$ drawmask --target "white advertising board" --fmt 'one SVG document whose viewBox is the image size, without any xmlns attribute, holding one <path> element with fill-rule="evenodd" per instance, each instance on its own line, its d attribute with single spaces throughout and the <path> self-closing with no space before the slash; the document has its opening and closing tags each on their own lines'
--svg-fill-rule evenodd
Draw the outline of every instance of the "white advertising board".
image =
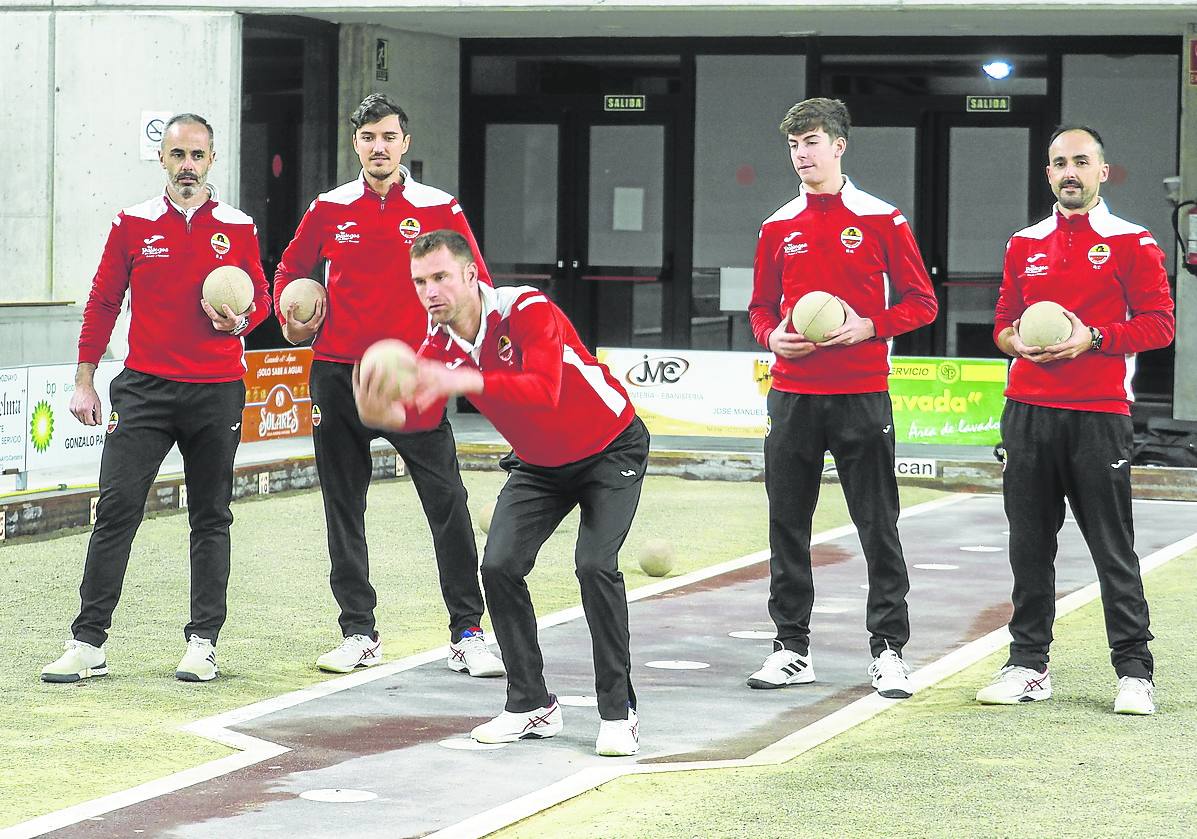
<svg viewBox="0 0 1197 839">
<path fill-rule="evenodd" d="M 69 404 L 74 392 L 75 364 L 36 366 L 28 368 L 29 431 L 26 452 L 27 470 L 99 464 L 106 434 L 106 423 L 110 411 L 109 384 L 124 367 L 121 361 L 100 362 L 95 375 L 95 385 L 101 400 L 102 412 L 100 426 L 85 426 L 70 413 Z"/>
<path fill-rule="evenodd" d="M 26 451 L 26 443 L 28 435 L 28 370 L 23 368 L 0 369 L 0 473 L 15 471 L 25 471 Z"/>
</svg>

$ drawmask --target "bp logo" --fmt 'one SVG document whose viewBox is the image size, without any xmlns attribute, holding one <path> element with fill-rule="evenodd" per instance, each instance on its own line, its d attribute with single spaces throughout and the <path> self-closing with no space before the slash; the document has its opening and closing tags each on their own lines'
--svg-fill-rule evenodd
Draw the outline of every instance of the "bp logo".
<svg viewBox="0 0 1197 839">
<path fill-rule="evenodd" d="M 117 411 L 112 411 L 109 416 L 106 428 L 108 434 L 114 433 L 117 428 L 119 423 L 119 415 Z"/>
<path fill-rule="evenodd" d="M 313 404 L 311 408 L 311 423 L 314 428 L 320 426 L 322 417 L 321 414 L 321 410 L 317 404 Z"/>
<path fill-rule="evenodd" d="M 212 248 L 216 254 L 222 256 L 228 253 L 231 246 L 230 239 L 223 232 L 217 232 L 210 238 Z"/>
<path fill-rule="evenodd" d="M 399 228 L 400 233 L 407 239 L 413 239 L 419 235 L 421 230 L 420 222 L 415 217 L 410 217 L 405 219 L 400 223 Z"/>
<path fill-rule="evenodd" d="M 1104 264 L 1110 257 L 1110 249 L 1109 245 L 1103 242 L 1095 245 L 1088 251 L 1088 258 L 1095 268 Z"/>
<path fill-rule="evenodd" d="M 852 251 L 860 245 L 863 239 L 862 233 L 858 227 L 850 226 L 841 231 L 840 240 L 843 245 L 848 251 Z"/>
<path fill-rule="evenodd" d="M 37 403 L 32 412 L 30 428 L 30 438 L 36 451 L 44 454 L 48 449 L 53 437 L 54 425 L 53 411 L 49 403 L 43 400 Z"/>
</svg>

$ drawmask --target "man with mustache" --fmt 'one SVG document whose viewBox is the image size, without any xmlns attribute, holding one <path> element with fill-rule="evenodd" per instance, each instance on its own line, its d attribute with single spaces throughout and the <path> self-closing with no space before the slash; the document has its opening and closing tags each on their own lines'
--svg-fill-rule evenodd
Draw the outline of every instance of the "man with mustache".
<svg viewBox="0 0 1197 839">
<path fill-rule="evenodd" d="M 372 471 L 371 441 L 381 435 L 396 448 L 410 472 L 432 533 L 442 594 L 449 613 L 450 647 L 447 666 L 475 677 L 502 676 L 503 663 L 489 650 L 479 625 L 484 607 L 478 576 L 478 558 L 451 427 L 442 413 L 434 427 L 421 434 L 400 435 L 364 425 L 357 414 L 352 391 L 352 368 L 371 344 L 387 337 L 418 345 L 427 332 L 427 315 L 412 286 L 409 251 L 420 232 L 446 227 L 462 234 L 473 248 L 482 281 L 491 282 L 469 226 L 457 201 L 444 191 L 416 182 L 400 161 L 411 145 L 406 112 L 382 94 L 367 96 L 350 117 L 353 145 L 363 168 L 359 177 L 314 199 L 276 269 L 274 293 L 276 306 L 286 285 L 299 277 L 317 277 L 325 264 L 327 295 L 308 322 L 299 321 L 294 310 L 277 312 L 285 337 L 294 344 L 313 338 L 314 360 L 310 377 L 314 446 L 326 517 L 331 589 L 340 608 L 341 644 L 316 660 L 320 669 L 344 674 L 382 661 L 381 640 L 375 628 L 376 591 L 370 583 L 365 524 L 366 497 Z"/>
<path fill-rule="evenodd" d="M 158 157 L 168 176 L 165 193 L 122 211 L 114 219 L 84 312 L 71 412 L 83 425 L 99 426 L 104 413 L 94 382 L 95 369 L 109 341 L 126 292 L 130 295 L 129 351 L 122 371 L 112 382 L 99 480 L 100 494 L 80 587 L 81 607 L 63 656 L 41 670 L 42 681 L 62 683 L 108 674 L 104 644 L 120 594 L 134 536 L 142 520 L 148 492 L 169 449 L 177 443 L 184 461 L 190 527 L 191 617 L 183 632 L 188 648 L 175 673 L 180 681 L 205 682 L 217 677 L 215 645 L 226 616 L 226 592 L 229 575 L 232 478 L 245 396 L 242 336 L 267 317 L 270 304 L 253 220 L 241 211 L 215 200 L 206 178 L 216 158 L 211 125 L 196 113 L 174 115 L 165 126 Z M 254 299 L 246 313 L 235 313 L 226 304 L 219 313 L 200 298 L 203 282 L 212 269 L 228 265 L 244 268 L 254 282 Z"/>
<path fill-rule="evenodd" d="M 1052 688 L 1047 666 L 1055 609 L 1054 562 L 1067 499 L 1097 567 L 1112 662 L 1119 679 L 1114 712 L 1143 715 L 1155 712 L 1149 615 L 1133 541 L 1131 472 L 1132 425 L 1130 414 L 1135 353 L 1167 346 L 1174 337 L 1175 322 L 1163 252 L 1146 229 L 1115 216 L 1098 193 L 1110 174 L 1100 134 L 1086 125 L 1057 128 L 1050 139 L 1046 176 L 1058 201 L 1051 216 L 1013 235 L 1008 245 L 995 317 L 994 338 L 998 347 L 1012 358 L 1001 430 L 1005 451 L 1003 490 L 1009 525 L 1009 556 L 1014 578 L 1010 652 L 1007 663 L 976 698 L 982 704 L 1017 704 L 1051 698 Z M 1020 316 L 1031 303 L 1051 300 L 1063 306 L 1072 327 L 1070 336 L 1055 346 L 1026 346 L 1019 334 Z"/>
</svg>

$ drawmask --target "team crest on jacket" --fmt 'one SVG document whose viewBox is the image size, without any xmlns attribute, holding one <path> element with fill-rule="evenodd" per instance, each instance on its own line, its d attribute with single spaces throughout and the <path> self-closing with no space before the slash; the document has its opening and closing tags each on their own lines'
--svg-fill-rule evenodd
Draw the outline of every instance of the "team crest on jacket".
<svg viewBox="0 0 1197 839">
<path fill-rule="evenodd" d="M 840 240 L 843 245 L 848 251 L 852 251 L 862 243 L 863 239 L 861 230 L 857 227 L 853 226 L 848 226 L 840 233 Z"/>
<path fill-rule="evenodd" d="M 231 245 L 229 237 L 222 232 L 216 232 L 211 238 L 211 247 L 217 255 L 223 256 L 229 252 Z"/>
<path fill-rule="evenodd" d="M 497 354 L 500 359 L 506 363 L 511 363 L 513 356 L 513 346 L 509 337 L 504 335 L 499 337 L 497 344 Z"/>
<path fill-rule="evenodd" d="M 311 407 L 311 423 L 313 428 L 318 427 L 321 423 L 322 416 L 321 415 L 321 410 L 318 405 L 313 403 Z"/>
<path fill-rule="evenodd" d="M 117 428 L 119 423 L 119 415 L 117 411 L 112 411 L 109 416 L 106 427 L 107 434 L 113 433 Z"/>
<path fill-rule="evenodd" d="M 399 226 L 400 233 L 407 239 L 413 239 L 419 235 L 421 230 L 421 226 L 419 220 L 413 217 L 408 217 L 401 222 Z"/>
<path fill-rule="evenodd" d="M 1095 245 L 1088 251 L 1088 258 L 1095 268 L 1101 266 L 1109 259 L 1111 252 L 1109 245 L 1103 242 Z"/>
</svg>

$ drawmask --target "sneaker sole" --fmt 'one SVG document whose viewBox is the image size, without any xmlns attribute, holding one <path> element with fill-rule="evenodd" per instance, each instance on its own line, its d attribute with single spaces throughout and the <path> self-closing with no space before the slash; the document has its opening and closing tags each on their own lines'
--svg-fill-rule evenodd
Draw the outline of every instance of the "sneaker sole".
<svg viewBox="0 0 1197 839">
<path fill-rule="evenodd" d="M 1044 696 L 1023 695 L 1013 698 L 983 698 L 977 695 L 976 700 L 979 704 L 986 705 L 1010 706 L 1039 701 L 1044 701 L 1051 698 L 1051 694 Z"/>
<path fill-rule="evenodd" d="M 636 755 L 640 751 L 639 746 L 633 751 L 623 751 L 611 749 L 603 750 L 596 749 L 596 754 L 600 756 L 609 757 L 626 757 Z"/>
<path fill-rule="evenodd" d="M 176 671 L 175 675 L 178 680 L 192 683 L 213 681 L 219 675 L 219 671 L 215 670 L 212 674 L 205 676 L 195 673 L 184 671 Z"/>
<path fill-rule="evenodd" d="M 57 674 L 55 673 L 42 673 L 40 677 L 42 682 L 51 683 L 72 683 L 80 681 L 86 678 L 108 676 L 108 671 L 105 665 L 99 667 L 87 669 L 78 673 Z"/>
<path fill-rule="evenodd" d="M 883 691 L 879 689 L 877 692 L 881 697 L 889 699 L 905 699 L 909 698 L 913 695 L 912 692 L 901 689 L 888 689 Z"/>
<path fill-rule="evenodd" d="M 322 671 L 331 673 L 346 674 L 354 672 L 359 669 L 364 669 L 382 663 L 381 658 L 372 658 L 372 659 L 360 661 L 352 667 L 346 668 L 328 664 L 316 663 L 316 668 Z"/>
<path fill-rule="evenodd" d="M 1125 708 L 1115 708 L 1114 713 L 1121 715 L 1147 716 L 1155 714 L 1155 708 L 1148 710 Z"/>
<path fill-rule="evenodd" d="M 471 734 L 471 738 L 477 742 L 488 744 L 496 744 L 513 743 L 521 740 L 538 739 L 547 739 L 555 736 L 561 732 L 562 728 L 559 728 L 553 731 L 543 733 L 539 732 L 531 732 L 520 735 L 513 735 L 501 737 L 492 737 L 488 739 Z"/>
<path fill-rule="evenodd" d="M 778 689 L 792 686 L 816 683 L 813 674 L 808 677 L 804 676 L 794 681 L 787 681 L 780 683 L 775 683 L 765 680 L 750 677 L 746 682 L 747 686 L 754 689 Z"/>
<path fill-rule="evenodd" d="M 505 676 L 506 672 L 505 669 L 493 670 L 486 670 L 475 672 L 466 665 L 458 662 L 448 661 L 446 666 L 454 672 L 463 673 L 476 678 L 491 678 Z"/>
</svg>

